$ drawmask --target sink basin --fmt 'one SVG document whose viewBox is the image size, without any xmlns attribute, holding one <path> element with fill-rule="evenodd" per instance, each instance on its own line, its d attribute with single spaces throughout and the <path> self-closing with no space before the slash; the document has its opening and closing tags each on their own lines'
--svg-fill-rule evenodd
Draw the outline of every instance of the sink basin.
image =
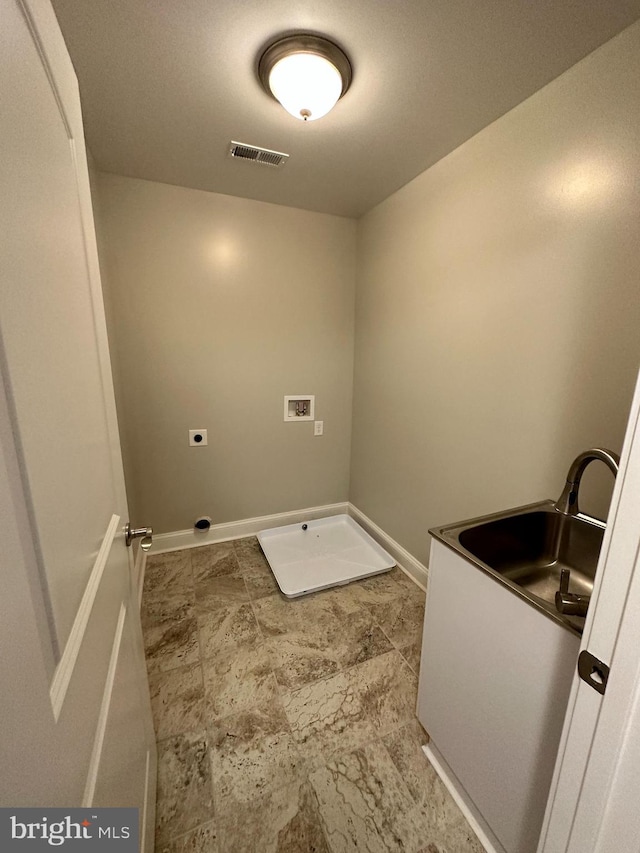
<svg viewBox="0 0 640 853">
<path fill-rule="evenodd" d="M 570 571 L 569 591 L 582 595 L 591 595 L 606 523 L 581 514 L 577 516 L 564 515 L 556 510 L 552 500 L 539 503 L 433 530 L 431 534 L 520 595 L 571 630 L 581 634 L 585 617 L 569 616 L 558 613 L 555 607 L 555 594 L 559 587 L 561 570 L 567 567 Z"/>
</svg>

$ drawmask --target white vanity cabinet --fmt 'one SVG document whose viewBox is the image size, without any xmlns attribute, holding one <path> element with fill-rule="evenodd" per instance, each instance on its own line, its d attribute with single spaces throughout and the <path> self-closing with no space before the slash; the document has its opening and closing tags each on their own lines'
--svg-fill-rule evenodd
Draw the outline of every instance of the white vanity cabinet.
<svg viewBox="0 0 640 853">
<path fill-rule="evenodd" d="M 545 615 L 495 579 L 437 540 L 432 542 L 419 686 L 418 717 L 431 738 L 427 753 L 449 787 L 453 787 L 482 830 L 496 853 L 535 853 L 543 817 L 580 641 L 577 635 Z"/>
</svg>

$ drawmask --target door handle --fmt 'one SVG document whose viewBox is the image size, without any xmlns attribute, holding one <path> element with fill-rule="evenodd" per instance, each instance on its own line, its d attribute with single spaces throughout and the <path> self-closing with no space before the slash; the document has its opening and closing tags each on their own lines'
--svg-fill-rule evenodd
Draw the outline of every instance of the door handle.
<svg viewBox="0 0 640 853">
<path fill-rule="evenodd" d="M 128 522 L 125 527 L 125 541 L 127 546 L 130 547 L 134 538 L 141 538 L 140 546 L 144 551 L 148 551 L 152 544 L 152 536 L 153 532 L 152 527 L 132 528 L 130 523 Z"/>
</svg>

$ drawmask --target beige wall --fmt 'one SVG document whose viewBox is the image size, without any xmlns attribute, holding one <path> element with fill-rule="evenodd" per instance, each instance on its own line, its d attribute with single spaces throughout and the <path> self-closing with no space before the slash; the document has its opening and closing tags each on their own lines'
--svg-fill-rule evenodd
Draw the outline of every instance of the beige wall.
<svg viewBox="0 0 640 853">
<path fill-rule="evenodd" d="M 355 274 L 355 221 L 253 201 L 104 174 L 97 175 L 97 206 L 101 232 L 101 259 L 105 281 L 125 467 L 132 520 L 161 532 L 190 528 L 198 515 L 209 515 L 218 523 L 348 499 L 353 360 L 353 309 Z M 283 423 L 284 394 L 316 394 L 316 418 L 324 421 L 325 435 L 313 437 L 313 423 Z M 188 428 L 208 428 L 209 447 L 188 447 Z"/>
<path fill-rule="evenodd" d="M 422 561 L 428 558 L 428 527 L 559 495 L 570 460 L 581 450 L 598 443 L 619 451 L 640 358 L 640 97 L 640 24 L 636 24 L 448 156 L 369 213 L 359 224 L 351 501 Z M 589 473 L 592 511 L 607 512 L 603 494 L 609 494 L 608 472 Z"/>
<path fill-rule="evenodd" d="M 640 106 L 637 96 L 640 48 L 640 24 L 636 24 L 448 156 L 365 216 L 358 225 L 355 380 L 350 491 L 349 464 L 356 226 L 352 220 L 105 174 L 96 177 L 100 245 L 128 489 L 133 521 L 164 531 L 189 528 L 198 514 L 210 514 L 215 523 L 349 499 L 423 562 L 427 559 L 429 527 L 559 494 L 569 462 L 582 449 L 598 443 L 619 451 L 640 356 L 639 136 Z M 313 438 L 311 424 L 283 424 L 282 399 L 286 393 L 316 393 L 318 419 L 325 420 L 325 437 Z M 604 515 L 610 490 L 609 473 L 592 468 L 585 478 L 585 508 Z M 208 427 L 209 447 L 188 448 L 187 429 Z"/>
</svg>

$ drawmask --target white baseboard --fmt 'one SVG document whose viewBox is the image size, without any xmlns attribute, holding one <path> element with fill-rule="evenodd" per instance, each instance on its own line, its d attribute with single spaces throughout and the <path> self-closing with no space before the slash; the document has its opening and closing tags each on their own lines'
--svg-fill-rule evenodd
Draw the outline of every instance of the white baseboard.
<svg viewBox="0 0 640 853">
<path fill-rule="evenodd" d="M 456 803 L 487 853 L 507 853 L 500 843 L 488 825 L 466 793 L 435 746 L 431 743 L 421 747 L 427 758 Z"/>
<path fill-rule="evenodd" d="M 246 519 L 211 526 L 208 531 L 185 530 L 154 535 L 150 554 L 163 553 L 189 547 L 194 547 L 252 536 L 265 529 L 341 514 L 348 513 L 348 503 L 339 503 L 291 511 L 265 516 Z"/>
<path fill-rule="evenodd" d="M 353 504 L 348 503 L 348 514 L 364 528 L 396 561 L 399 567 L 420 587 L 425 591 L 428 578 L 428 569 L 402 546 L 392 538 Z"/>
<path fill-rule="evenodd" d="M 255 535 L 262 530 L 346 513 L 361 525 L 396 561 L 399 567 L 422 589 L 426 589 L 428 569 L 354 505 L 348 502 L 344 502 L 235 521 L 211 526 L 208 531 L 184 530 L 154 535 L 150 554 L 159 554 L 186 548 L 196 547 Z"/>
</svg>

